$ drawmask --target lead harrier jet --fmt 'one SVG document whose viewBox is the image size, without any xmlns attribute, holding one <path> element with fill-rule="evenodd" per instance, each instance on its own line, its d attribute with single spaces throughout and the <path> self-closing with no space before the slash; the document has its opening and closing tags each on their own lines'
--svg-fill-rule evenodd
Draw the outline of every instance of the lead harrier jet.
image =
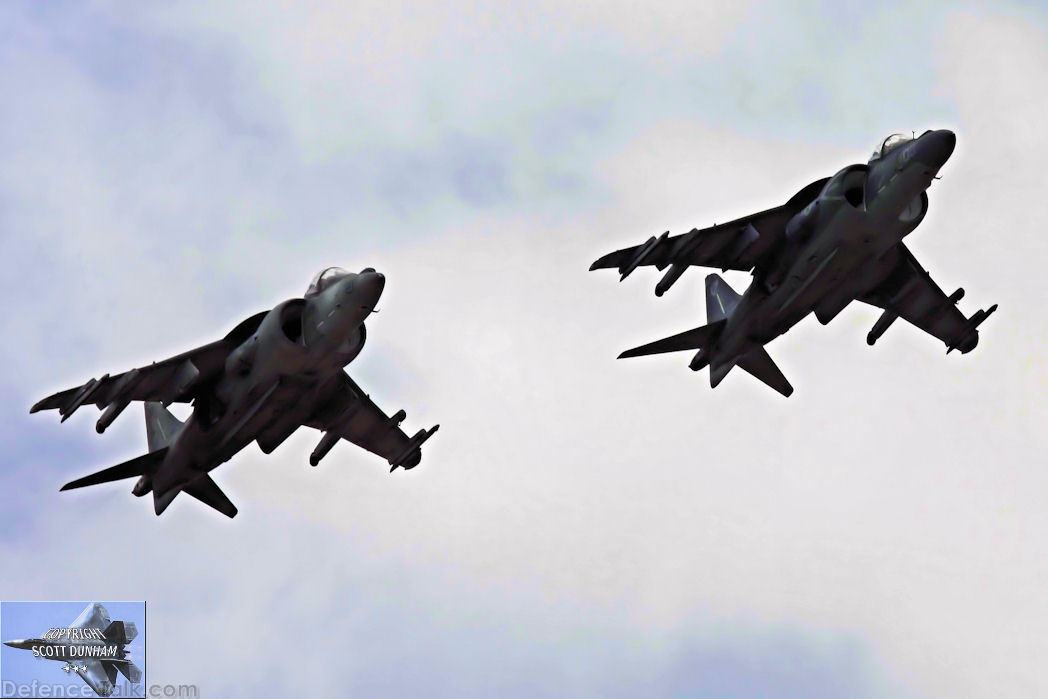
<svg viewBox="0 0 1048 699">
<path fill-rule="evenodd" d="M 787 397 L 794 390 L 763 347 L 812 312 L 825 325 L 855 299 L 884 310 L 866 338 L 870 346 L 900 317 L 945 343 L 948 351 L 970 352 L 978 343 L 977 327 L 996 310 L 996 305 L 967 317 L 955 307 L 965 292 L 961 288 L 947 296 L 916 260 L 902 240 L 922 222 L 929 206 L 926 191 L 955 148 L 955 134 L 939 129 L 912 138 L 896 134 L 885 139 L 866 164 L 849 165 L 831 177 L 807 185 L 783 205 L 713 227 L 671 237 L 668 232 L 641 245 L 619 250 L 598 259 L 590 269 L 617 268 L 621 281 L 641 265 L 668 270 L 654 290 L 659 297 L 692 265 L 753 272 L 754 280 L 741 297 L 716 273 L 706 277 L 707 325 L 623 352 L 620 358 L 698 349 L 689 367 L 696 371 L 708 365 L 713 388 L 737 365 Z"/>
<path fill-rule="evenodd" d="M 182 491 L 232 518 L 238 510 L 207 474 L 253 441 L 268 455 L 303 425 L 325 433 L 308 459 L 314 467 L 342 438 L 384 458 L 392 468 L 413 469 L 421 460 L 421 446 L 440 425 L 408 437 L 398 426 L 407 417 L 403 409 L 388 417 L 342 369 L 358 355 L 367 340 L 364 322 L 374 310 L 384 287 L 384 276 L 369 267 L 356 274 L 329 267 L 314 278 L 303 298 L 292 299 L 242 321 L 222 339 L 165 360 L 113 376 L 107 375 L 41 400 L 29 412 L 57 409 L 64 421 L 83 405 L 92 404 L 104 410 L 95 427 L 101 434 L 131 401 L 144 401 L 149 453 L 64 485 L 62 491 L 138 476 L 133 492 L 137 497 L 152 492 L 155 512 L 159 516 Z M 165 408 L 172 402 L 193 403 L 192 415 L 183 424 Z"/>
</svg>

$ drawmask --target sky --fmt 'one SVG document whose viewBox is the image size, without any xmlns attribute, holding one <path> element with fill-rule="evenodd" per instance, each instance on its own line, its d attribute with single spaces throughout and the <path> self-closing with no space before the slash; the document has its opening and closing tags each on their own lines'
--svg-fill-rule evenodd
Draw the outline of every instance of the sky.
<svg viewBox="0 0 1048 699">
<path fill-rule="evenodd" d="M 0 440 L 7 451 L 0 502 L 0 599 L 147 599 L 149 606 L 149 683 L 198 685 L 202 696 L 602 696 L 859 697 L 1026 696 L 1046 694 L 1048 473 L 1045 264 L 1048 23 L 1041 3 L 593 2 L 582 5 L 424 2 L 15 3 L 0 5 L 0 256 L 2 260 Z M 879 312 L 855 303 L 825 328 L 809 318 L 768 348 L 797 391 L 787 400 L 739 371 L 714 390 L 677 355 L 617 363 L 620 350 L 704 323 L 702 270 L 690 271 L 660 300 L 652 292 L 658 273 L 642 270 L 620 285 L 612 272 L 586 272 L 594 258 L 666 230 L 678 233 L 780 204 L 806 184 L 865 158 L 888 133 L 952 128 L 958 148 L 929 192 L 931 211 L 907 243 L 943 289 L 965 288 L 964 312 L 1000 303 L 974 353 L 944 355 L 942 344 L 899 322 L 871 349 L 864 338 Z M 212 342 L 248 316 L 302 293 L 316 270 L 375 266 L 388 280 L 364 350 L 348 370 L 386 412 L 407 409 L 406 431 L 441 423 L 418 469 L 390 475 L 382 460 L 343 443 L 313 470 L 306 459 L 320 436 L 305 428 L 268 457 L 251 446 L 212 475 L 241 510 L 233 521 L 181 497 L 159 518 L 123 484 L 59 493 L 61 483 L 145 452 L 141 412 L 132 407 L 101 437 L 88 408 L 65 423 L 27 408 L 46 394 Z M 725 275 L 739 291 L 749 278 Z"/>
<path fill-rule="evenodd" d="M 68 629 L 86 608 L 96 602 L 84 601 L 25 602 L 12 601 L 0 604 L 0 640 L 7 641 L 19 639 L 40 638 L 51 629 Z M 34 656 L 31 650 L 0 646 L 0 677 L 4 684 L 2 696 L 18 696 L 21 691 L 30 691 L 33 682 L 49 685 L 61 685 L 65 691 L 79 693 L 86 684 L 74 674 L 65 673 L 62 668 L 67 663 L 62 660 L 51 660 Z M 134 623 L 139 634 L 125 649 L 141 671 L 143 664 L 146 610 L 143 602 L 106 602 L 102 603 L 111 620 Z M 126 695 L 132 692 L 142 695 L 142 685 L 133 686 L 122 675 L 118 683 Z"/>
</svg>

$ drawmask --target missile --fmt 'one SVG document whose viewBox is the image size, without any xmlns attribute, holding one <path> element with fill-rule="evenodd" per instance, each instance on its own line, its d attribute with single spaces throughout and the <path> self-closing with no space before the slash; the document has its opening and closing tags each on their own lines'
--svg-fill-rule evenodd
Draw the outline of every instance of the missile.
<svg viewBox="0 0 1048 699">
<path fill-rule="evenodd" d="M 310 465 L 315 467 L 339 441 L 342 437 L 337 432 L 331 431 L 327 431 L 323 436 L 317 446 L 310 455 L 309 460 Z"/>
<path fill-rule="evenodd" d="M 112 423 L 121 412 L 130 404 L 130 398 L 122 398 L 115 401 L 108 406 L 96 423 L 96 432 L 100 434 L 104 432 Z"/>
<path fill-rule="evenodd" d="M 868 345 L 872 346 L 899 316 L 891 310 L 885 310 L 875 323 L 867 337 L 867 341 Z"/>
<path fill-rule="evenodd" d="M 958 348 L 963 354 L 972 350 L 976 345 L 978 341 L 978 337 L 975 332 L 979 325 L 997 310 L 997 303 L 987 309 L 976 311 L 968 321 L 964 329 L 960 334 L 958 339 L 947 345 L 947 355 Z"/>
<path fill-rule="evenodd" d="M 679 262 L 673 262 L 666 273 L 656 286 L 655 291 L 656 296 L 660 297 L 679 279 L 689 266 L 687 263 Z"/>
</svg>

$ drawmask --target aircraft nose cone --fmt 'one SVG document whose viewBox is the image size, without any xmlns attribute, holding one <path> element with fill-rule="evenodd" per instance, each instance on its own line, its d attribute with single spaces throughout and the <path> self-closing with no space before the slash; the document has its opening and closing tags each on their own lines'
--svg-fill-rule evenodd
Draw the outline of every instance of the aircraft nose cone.
<svg viewBox="0 0 1048 699">
<path fill-rule="evenodd" d="M 373 306 L 381 295 L 384 288 L 385 279 L 383 274 L 373 271 L 366 271 L 360 273 L 357 278 L 354 288 L 360 295 L 366 304 Z"/>
<path fill-rule="evenodd" d="M 3 644 L 10 647 L 14 648 L 21 649 L 26 645 L 26 640 L 21 640 L 4 641 Z"/>
<path fill-rule="evenodd" d="M 949 159 L 953 152 L 956 144 L 956 135 L 950 130 L 936 130 L 923 135 L 919 140 L 916 159 L 925 164 L 937 170 Z"/>
</svg>

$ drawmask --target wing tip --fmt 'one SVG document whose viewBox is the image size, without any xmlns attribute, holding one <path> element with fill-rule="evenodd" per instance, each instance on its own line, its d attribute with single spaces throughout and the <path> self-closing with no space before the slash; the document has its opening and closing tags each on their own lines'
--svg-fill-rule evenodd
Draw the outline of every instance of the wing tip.
<svg viewBox="0 0 1048 699">
<path fill-rule="evenodd" d="M 599 258 L 590 265 L 589 271 L 594 271 L 600 269 L 604 269 L 618 267 L 617 259 L 621 251 L 610 253 Z"/>
</svg>

